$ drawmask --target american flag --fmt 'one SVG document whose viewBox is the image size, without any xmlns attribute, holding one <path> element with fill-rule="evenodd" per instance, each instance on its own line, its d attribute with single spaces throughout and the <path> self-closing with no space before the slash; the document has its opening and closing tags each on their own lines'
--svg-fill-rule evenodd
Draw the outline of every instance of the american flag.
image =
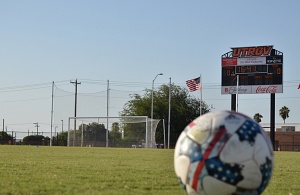
<svg viewBox="0 0 300 195">
<path fill-rule="evenodd" d="M 188 87 L 191 92 L 198 90 L 200 90 L 201 85 L 200 82 L 200 77 L 197 78 L 189 80 L 186 81 L 186 83 Z"/>
</svg>

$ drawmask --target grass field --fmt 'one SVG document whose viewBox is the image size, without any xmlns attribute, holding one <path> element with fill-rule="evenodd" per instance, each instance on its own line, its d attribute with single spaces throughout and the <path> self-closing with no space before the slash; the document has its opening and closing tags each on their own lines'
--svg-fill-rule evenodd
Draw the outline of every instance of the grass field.
<svg viewBox="0 0 300 195">
<path fill-rule="evenodd" d="M 0 194 L 108 194 L 185 194 L 179 185 L 174 172 L 173 163 L 173 154 L 174 150 L 150 149 L 124 149 L 102 148 L 59 147 L 11 146 L 0 146 Z M 263 194 L 266 195 L 300 195 L 300 152 L 275 152 L 275 167 L 271 182 Z"/>
</svg>

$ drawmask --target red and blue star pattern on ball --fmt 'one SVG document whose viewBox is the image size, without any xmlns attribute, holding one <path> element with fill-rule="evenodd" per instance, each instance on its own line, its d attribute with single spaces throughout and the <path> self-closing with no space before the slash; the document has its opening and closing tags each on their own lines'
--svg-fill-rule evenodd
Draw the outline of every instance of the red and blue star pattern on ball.
<svg viewBox="0 0 300 195">
<path fill-rule="evenodd" d="M 260 170 L 262 174 L 262 182 L 258 189 L 258 194 L 261 194 L 266 187 L 269 182 L 271 178 L 272 168 L 272 163 L 271 158 L 270 160 L 267 156 L 266 158 L 266 163 L 265 163 L 260 166 Z"/>
<path fill-rule="evenodd" d="M 242 171 L 243 165 L 241 165 L 233 163 L 225 163 L 221 162 L 220 158 L 218 156 L 213 158 L 208 159 L 205 161 L 205 165 L 209 175 L 221 181 L 232 185 L 236 185 L 239 182 L 245 178 L 242 175 Z"/>
<path fill-rule="evenodd" d="M 190 138 L 189 137 L 185 137 L 182 141 L 181 143 L 181 147 L 179 153 L 180 155 L 184 155 L 189 157 L 191 163 L 198 161 L 202 159 L 202 153 L 201 146 L 195 142 Z"/>
<path fill-rule="evenodd" d="M 184 155 L 188 157 L 190 161 L 191 164 L 195 162 L 200 161 L 202 158 L 201 146 L 195 142 L 190 138 L 189 137 L 185 137 L 181 142 L 181 146 L 180 148 L 179 155 Z M 190 181 L 190 179 L 194 176 L 192 176 L 193 171 L 190 171 L 187 177 L 187 180 Z M 180 179 L 179 178 L 179 182 L 182 188 L 185 189 L 186 187 Z M 193 167 L 190 167 L 190 169 L 193 169 Z"/>
<path fill-rule="evenodd" d="M 257 134 L 261 133 L 261 130 L 258 124 L 251 120 L 246 120 L 236 132 L 237 136 L 238 134 L 239 139 L 241 142 L 245 141 L 249 142 L 250 145 L 253 146 L 255 142 L 255 137 L 256 139 Z"/>
<path fill-rule="evenodd" d="M 215 146 L 222 138 L 226 133 L 226 130 L 224 126 L 221 126 L 214 137 L 209 144 L 205 150 L 203 154 L 203 158 L 199 161 L 197 166 L 195 170 L 194 171 L 194 175 L 192 179 L 192 188 L 197 191 L 199 179 L 201 172 L 205 165 L 205 161 L 210 158 L 210 155 L 213 150 Z"/>
</svg>

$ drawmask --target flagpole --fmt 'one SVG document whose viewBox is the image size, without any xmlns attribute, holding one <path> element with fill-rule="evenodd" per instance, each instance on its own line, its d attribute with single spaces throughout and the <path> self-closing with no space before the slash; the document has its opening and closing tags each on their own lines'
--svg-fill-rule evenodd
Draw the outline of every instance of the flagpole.
<svg viewBox="0 0 300 195">
<path fill-rule="evenodd" d="M 202 114 L 202 105 L 201 107 L 202 99 L 202 86 L 203 88 L 202 77 L 200 73 L 200 117 Z"/>
</svg>

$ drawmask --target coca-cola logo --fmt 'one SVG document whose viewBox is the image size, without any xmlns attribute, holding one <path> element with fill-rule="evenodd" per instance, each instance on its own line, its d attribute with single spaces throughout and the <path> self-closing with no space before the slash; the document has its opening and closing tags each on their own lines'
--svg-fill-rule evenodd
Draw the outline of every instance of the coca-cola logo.
<svg viewBox="0 0 300 195">
<path fill-rule="evenodd" d="M 268 86 L 264 87 L 261 86 L 257 87 L 256 92 L 257 93 L 276 93 L 277 91 L 277 87 L 279 86 Z"/>
</svg>

